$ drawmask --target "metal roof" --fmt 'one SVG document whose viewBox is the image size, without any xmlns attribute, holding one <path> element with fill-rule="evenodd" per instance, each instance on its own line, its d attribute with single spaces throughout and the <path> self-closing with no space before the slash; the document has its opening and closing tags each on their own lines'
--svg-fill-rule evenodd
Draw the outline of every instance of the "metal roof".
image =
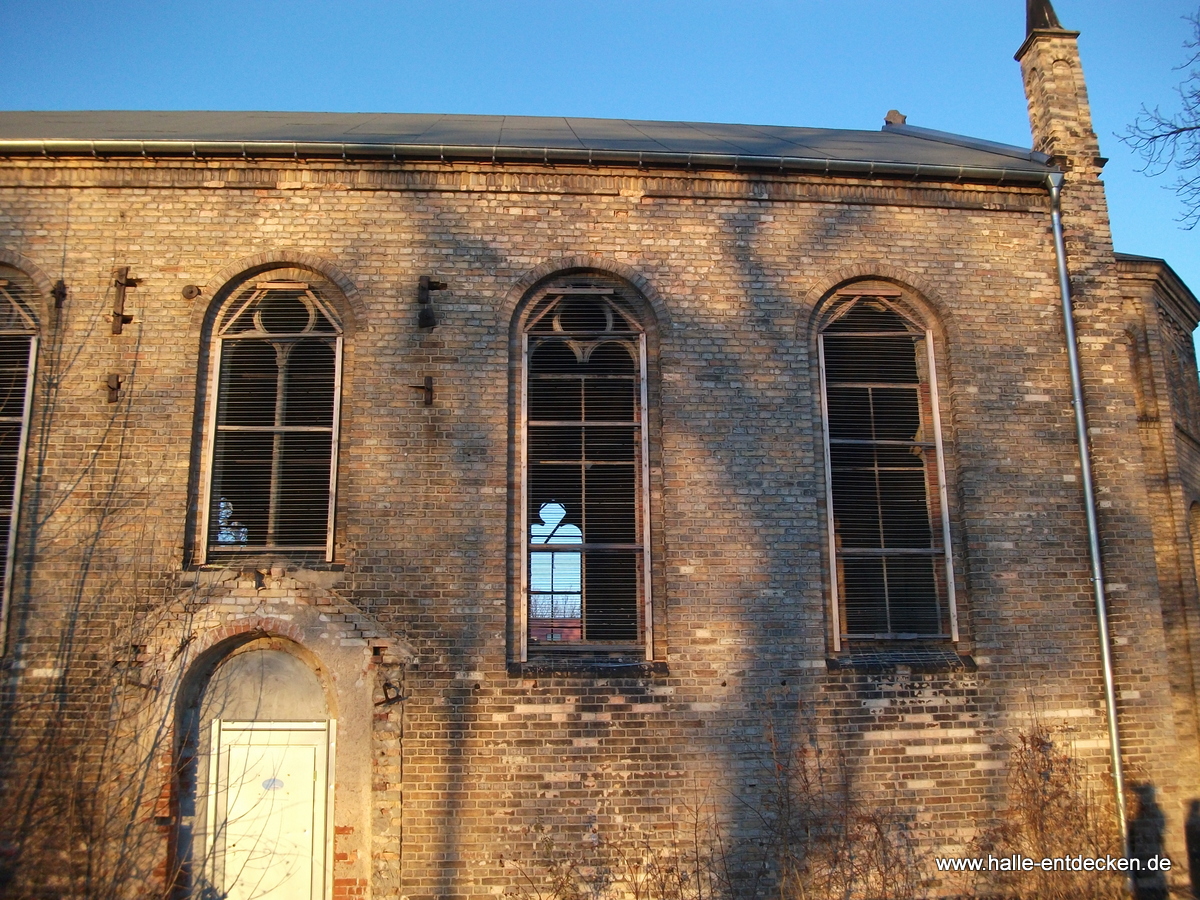
<svg viewBox="0 0 1200 900">
<path fill-rule="evenodd" d="M 197 156 L 388 158 L 454 159 L 678 167 L 775 169 L 992 182 L 1039 183 L 1049 170 L 1047 157 L 1029 150 L 904 125 L 886 126 L 880 132 L 790 127 L 556 117 L 488 116 L 422 114 L 183 111 L 93 111 L 27 112 L 0 112 L 0 155 Z"/>
</svg>

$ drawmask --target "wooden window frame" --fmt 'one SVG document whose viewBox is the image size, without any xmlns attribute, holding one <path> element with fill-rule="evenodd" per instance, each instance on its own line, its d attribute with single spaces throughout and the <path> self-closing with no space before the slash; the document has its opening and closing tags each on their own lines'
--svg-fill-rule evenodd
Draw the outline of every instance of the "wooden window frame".
<svg viewBox="0 0 1200 900">
<path fill-rule="evenodd" d="M 207 564 L 215 553 L 234 555 L 322 552 L 326 562 L 334 561 L 334 544 L 344 340 L 344 325 L 332 305 L 318 296 L 307 282 L 281 281 L 266 281 L 259 279 L 249 291 L 243 287 L 221 308 L 213 327 L 206 437 L 204 448 L 204 475 L 198 519 L 198 564 Z M 334 374 L 330 458 L 326 531 L 323 545 L 296 545 L 282 544 L 242 547 L 210 544 L 213 481 L 216 469 L 215 454 L 218 433 L 229 430 L 218 425 L 218 412 L 222 394 L 221 370 L 224 344 L 232 340 L 297 340 L 301 334 L 268 334 L 240 337 L 226 333 L 247 308 L 273 290 L 302 292 L 335 328 L 335 332 L 328 335 L 334 342 Z M 299 428 L 272 425 L 263 427 L 279 434 L 318 430 L 312 427 Z"/>
<path fill-rule="evenodd" d="M 904 298 L 899 291 L 871 289 L 839 292 L 834 298 L 832 305 L 834 312 L 826 317 L 817 335 L 825 477 L 828 554 L 830 566 L 830 610 L 833 651 L 840 652 L 844 641 L 869 641 L 910 639 L 959 642 L 960 636 L 958 618 L 950 518 L 948 484 L 933 330 L 914 322 L 914 317 L 897 302 Z M 912 336 L 924 342 L 928 376 L 929 416 L 936 462 L 936 485 L 931 485 L 926 477 L 926 504 L 930 501 L 930 490 L 936 488 L 940 511 L 940 533 L 941 547 L 926 555 L 933 559 L 940 554 L 945 568 L 945 610 L 938 609 L 939 632 L 934 634 L 852 634 L 843 632 L 842 597 L 840 592 L 842 552 L 839 548 L 836 522 L 829 404 L 825 344 L 825 336 L 830 327 L 861 300 L 874 300 L 882 303 L 910 327 Z M 948 623 L 949 633 L 941 631 Z"/>
<path fill-rule="evenodd" d="M 646 329 L 632 310 L 622 314 L 631 327 L 631 332 L 617 333 L 613 337 L 636 338 L 638 350 L 637 396 L 638 402 L 636 426 L 638 433 L 635 460 L 637 532 L 640 542 L 635 549 L 639 556 L 637 583 L 639 624 L 637 641 L 610 643 L 589 641 L 565 642 L 552 648 L 542 647 L 543 651 L 567 655 L 594 652 L 636 653 L 648 660 L 652 660 L 654 648 L 651 546 L 648 358 Z M 518 602 L 519 662 L 529 662 L 531 612 L 530 561 L 532 550 L 529 515 L 529 428 L 530 333 L 544 313 L 536 313 L 521 326 L 521 354 L 519 372 L 519 411 L 517 445 L 520 487 L 518 521 L 520 553 L 519 597 Z M 573 296 L 605 297 L 620 303 L 612 287 L 564 286 L 539 292 L 533 305 L 534 310 L 555 299 Z M 555 547 L 559 552 L 579 547 L 583 553 L 591 546 L 586 544 L 537 544 Z"/>
<path fill-rule="evenodd" d="M 24 323 L 24 328 L 0 329 L 0 334 L 25 336 L 29 341 L 22 408 L 20 416 L 0 417 L 0 423 L 19 424 L 20 430 L 18 440 L 12 497 L 0 499 L 0 503 L 9 500 L 11 514 L 5 535 L 3 584 L 0 588 L 0 654 L 7 648 L 7 629 L 14 577 L 16 549 L 26 457 L 29 437 L 33 393 L 35 383 L 39 338 L 37 323 L 19 300 L 10 293 L 12 283 L 6 279 L 0 279 L 0 301 L 7 302 L 16 312 L 15 320 Z"/>
</svg>

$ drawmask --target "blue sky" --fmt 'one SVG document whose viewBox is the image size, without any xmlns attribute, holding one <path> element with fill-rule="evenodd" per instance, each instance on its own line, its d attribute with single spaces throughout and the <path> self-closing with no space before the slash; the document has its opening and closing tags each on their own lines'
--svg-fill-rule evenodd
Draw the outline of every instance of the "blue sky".
<svg viewBox="0 0 1200 900">
<path fill-rule="evenodd" d="M 1024 37 L 1023 0 L 639 0 L 441 0 L 437 2 L 222 0 L 200 2 L 7 0 L 0 25 L 4 38 L 0 64 L 0 109 L 251 109 L 428 112 L 620 117 L 877 129 L 889 107 L 906 113 L 911 124 L 1027 146 L 1030 140 L 1019 69 L 1012 56 Z M 1133 120 L 1142 102 L 1172 108 L 1190 26 L 1182 17 L 1196 12 L 1198 0 L 1057 0 L 1055 7 L 1065 28 L 1078 29 L 1096 129 L 1109 163 L 1105 171 L 1117 250 L 1163 257 L 1200 294 L 1200 229 L 1188 233 L 1177 226 L 1180 206 L 1162 178 L 1141 176 L 1137 159 L 1113 135 Z"/>
</svg>

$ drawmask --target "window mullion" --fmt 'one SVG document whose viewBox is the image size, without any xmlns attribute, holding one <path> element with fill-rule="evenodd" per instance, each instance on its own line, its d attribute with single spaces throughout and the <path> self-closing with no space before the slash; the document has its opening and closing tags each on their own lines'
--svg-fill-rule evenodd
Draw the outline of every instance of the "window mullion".
<svg viewBox="0 0 1200 900">
<path fill-rule="evenodd" d="M 957 642 L 960 638 L 956 602 L 955 585 L 949 514 L 948 493 L 943 441 L 940 419 L 940 409 L 932 334 L 927 330 L 925 339 L 928 362 L 931 415 L 937 464 L 938 492 L 940 502 L 943 539 L 946 570 L 947 600 L 952 640 Z"/>
<path fill-rule="evenodd" d="M 580 493 L 581 501 L 580 526 L 585 544 L 589 541 L 588 467 L 587 463 L 588 455 L 589 433 L 587 414 L 588 386 L 588 377 L 584 374 L 580 379 L 580 417 L 581 421 L 580 434 Z M 580 564 L 580 628 L 581 640 L 586 643 L 589 639 L 588 596 L 587 590 L 589 554 L 585 549 L 581 554 Z"/>
<path fill-rule="evenodd" d="M 218 419 L 220 395 L 221 371 L 224 339 L 219 337 L 212 342 L 213 354 L 209 384 L 209 407 L 207 419 L 211 424 L 205 437 L 204 459 L 208 474 L 203 478 L 200 507 L 198 511 L 199 551 L 198 563 L 202 565 L 207 563 L 210 537 L 212 497 L 212 485 L 216 464 L 216 441 L 219 428 Z"/>
<path fill-rule="evenodd" d="M 876 399 L 875 388 L 868 388 L 868 410 L 872 447 L 872 470 L 875 506 L 878 525 L 877 545 L 882 550 L 886 550 L 885 529 L 885 512 L 883 504 L 883 486 L 880 479 L 881 466 L 879 461 L 875 406 Z M 882 577 L 883 604 L 886 628 L 886 633 L 893 633 L 890 589 L 888 574 L 888 553 L 879 554 Z"/>
<path fill-rule="evenodd" d="M 529 434 L 528 403 L 528 390 L 530 366 L 529 335 L 522 332 L 522 375 L 520 379 L 519 418 L 519 451 L 520 490 L 519 515 L 521 543 L 519 632 L 519 661 L 528 661 L 528 637 L 530 625 L 530 589 L 529 578 L 530 556 L 530 528 L 528 512 L 529 498 L 528 448 Z"/>
<path fill-rule="evenodd" d="M 25 388 L 14 480 L 13 496 L 5 499 L 11 502 L 5 552 L 5 567 L 0 604 L 0 655 L 6 650 L 8 613 L 13 583 L 17 532 L 26 455 L 28 443 L 38 344 L 38 335 L 32 334 L 29 338 Z M 27 313 L 11 298 L 7 298 L 25 319 L 32 324 Z"/>
<path fill-rule="evenodd" d="M 268 503 L 268 517 L 266 542 L 268 546 L 276 547 L 279 528 L 280 496 L 285 435 L 282 430 L 274 432 L 272 440 L 271 470 Z M 286 403 L 288 368 L 291 347 L 287 344 L 273 344 L 276 352 L 277 370 L 274 415 L 274 428 L 284 429 L 286 418 Z"/>
<path fill-rule="evenodd" d="M 342 357 L 343 339 L 340 333 L 333 342 L 334 352 L 334 384 L 333 405 L 330 435 L 330 451 L 329 498 L 327 506 L 326 561 L 332 563 L 334 548 L 334 532 L 336 521 L 336 496 L 340 431 L 340 406 L 343 362 Z"/>
<path fill-rule="evenodd" d="M 831 425 L 827 392 L 826 367 L 824 335 L 820 334 L 817 341 L 820 382 L 820 398 L 823 426 L 823 445 L 826 479 L 825 477 L 828 550 L 830 567 L 831 615 L 833 650 L 838 653 L 841 649 L 839 570 L 833 488 L 833 471 L 830 440 Z"/>
<path fill-rule="evenodd" d="M 654 647 L 652 593 L 652 562 L 650 520 L 650 463 L 648 441 L 648 394 L 646 334 L 641 332 L 638 336 L 639 365 L 638 412 L 639 474 L 641 478 L 634 480 L 641 504 L 640 538 L 642 546 L 641 554 L 643 603 L 643 619 L 642 638 L 644 642 L 646 659 L 653 659 Z"/>
</svg>

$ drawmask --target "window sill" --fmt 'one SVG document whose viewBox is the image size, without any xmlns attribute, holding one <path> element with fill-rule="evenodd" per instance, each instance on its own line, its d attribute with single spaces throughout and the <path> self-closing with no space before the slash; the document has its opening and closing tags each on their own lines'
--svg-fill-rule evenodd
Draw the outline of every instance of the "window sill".
<svg viewBox="0 0 1200 900">
<path fill-rule="evenodd" d="M 514 678 L 556 676 L 591 678 L 626 677 L 661 677 L 669 674 L 667 662 L 635 659 L 625 656 L 584 651 L 577 653 L 560 653 L 534 656 L 523 662 L 509 662 L 508 675 Z"/>
<path fill-rule="evenodd" d="M 192 571 L 232 569 L 262 568 L 282 566 L 289 570 L 303 569 L 312 571 L 335 572 L 343 572 L 346 568 L 345 563 L 340 561 L 328 562 L 323 553 L 312 553 L 301 551 L 276 550 L 272 551 L 222 551 L 209 551 L 207 563 L 191 563 L 184 569 Z"/>
<path fill-rule="evenodd" d="M 882 646 L 849 649 L 834 657 L 826 659 L 827 670 L 871 674 L 897 674 L 903 671 L 919 674 L 962 672 L 976 672 L 978 667 L 971 655 L 962 655 L 949 648 L 922 647 L 897 648 Z"/>
</svg>

